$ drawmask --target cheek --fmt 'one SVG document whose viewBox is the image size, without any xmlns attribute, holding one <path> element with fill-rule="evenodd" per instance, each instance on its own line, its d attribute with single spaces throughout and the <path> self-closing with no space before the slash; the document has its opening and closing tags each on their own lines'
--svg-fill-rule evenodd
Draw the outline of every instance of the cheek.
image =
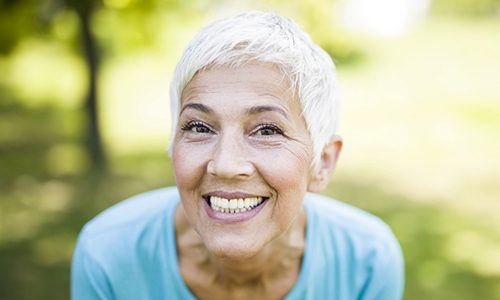
<svg viewBox="0 0 500 300">
<path fill-rule="evenodd" d="M 271 220 L 268 226 L 276 228 L 281 232 L 288 229 L 301 211 L 304 196 L 307 189 L 309 165 L 309 157 L 306 151 L 291 151 L 288 149 L 285 151 L 277 151 L 270 156 L 266 156 L 266 159 L 260 160 L 258 167 L 260 173 L 265 181 L 275 191 L 277 198 L 273 208 Z"/>
<path fill-rule="evenodd" d="M 261 155 L 261 159 L 259 159 L 258 168 L 265 178 L 268 183 L 282 194 L 288 194 L 305 188 L 308 180 L 310 157 L 309 152 L 301 147 L 284 147 L 284 148 L 273 151 L 273 153 L 266 153 L 266 155 Z"/>
<path fill-rule="evenodd" d="M 203 165 L 204 167 L 203 155 L 199 155 L 196 151 L 187 145 L 180 144 L 176 144 L 173 148 L 173 155 L 172 157 L 175 177 L 179 189 L 191 188 L 199 183 L 199 181 L 203 175 Z"/>
</svg>

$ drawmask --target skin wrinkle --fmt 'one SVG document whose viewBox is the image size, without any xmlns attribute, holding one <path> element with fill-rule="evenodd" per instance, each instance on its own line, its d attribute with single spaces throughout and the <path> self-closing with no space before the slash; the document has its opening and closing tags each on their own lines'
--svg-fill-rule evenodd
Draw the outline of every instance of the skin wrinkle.
<svg viewBox="0 0 500 300">
<path fill-rule="evenodd" d="M 185 109 L 191 109 L 198 110 L 207 114 L 212 113 L 212 110 L 208 107 L 202 104 L 196 103 L 186 103 L 181 110 L 181 115 Z"/>
<path fill-rule="evenodd" d="M 271 284 L 272 281 L 268 281 L 266 277 L 261 277 L 261 273 L 254 272 L 244 280 L 238 280 L 237 274 L 226 273 L 224 276 L 222 272 L 204 272 L 200 283 L 213 282 L 219 282 L 227 292 L 236 287 L 243 287 L 248 286 L 255 290 L 255 286 L 262 287 Z M 285 250 L 289 250 L 290 254 L 284 253 L 280 253 L 279 259 L 276 257 L 283 267 L 288 267 L 293 264 L 291 259 L 288 257 L 295 257 L 303 252 L 304 244 L 303 242 L 290 248 L 285 248 Z M 195 254 L 191 257 L 200 257 L 195 262 L 206 269 L 213 265 L 213 261 L 209 255 L 202 251 L 194 251 L 190 250 Z M 199 243 L 195 246 L 198 246 L 197 250 L 203 249 L 203 243 Z M 267 264 L 272 262 L 272 260 L 264 262 Z M 235 281 L 229 279 L 236 279 Z M 246 270 L 247 272 L 252 270 Z"/>
<path fill-rule="evenodd" d="M 290 121 L 286 108 L 281 108 L 280 106 L 272 105 L 261 105 L 259 106 L 253 106 L 246 109 L 246 114 L 250 115 L 254 115 L 263 114 L 267 112 L 278 112 L 289 121 Z M 212 109 L 202 104 L 198 103 L 194 103 L 190 102 L 185 104 L 181 110 L 181 114 L 187 109 L 191 109 L 196 111 L 196 110 L 204 113 L 208 115 L 212 114 L 216 114 Z"/>
<path fill-rule="evenodd" d="M 292 288 L 298 277 L 304 246 L 306 217 L 302 202 L 306 191 L 316 177 L 309 171 L 313 155 L 312 143 L 297 99 L 291 94 L 278 69 L 268 64 L 255 63 L 238 69 L 221 68 L 199 72 L 186 87 L 173 147 L 173 159 L 176 179 L 182 202 L 176 209 L 175 227 L 178 238 L 179 267 L 185 282 L 198 298 L 209 299 L 235 298 L 242 299 L 280 299 Z M 268 198 L 261 211 L 251 219 L 242 223 L 225 224 L 212 220 L 205 211 L 202 195 L 216 190 L 237 191 Z M 268 135 L 255 134 L 259 124 L 276 124 L 284 134 L 275 131 Z M 181 128 L 192 122 L 199 122 L 211 130 L 207 132 Z"/>
<path fill-rule="evenodd" d="M 304 155 L 301 155 L 290 150 L 291 149 L 284 148 L 285 151 L 286 149 L 289 153 L 297 158 L 297 161 L 300 161 L 307 158 L 307 157 L 311 155 L 311 152 L 305 151 L 302 153 Z M 307 143 L 303 143 L 299 140 L 301 139 L 294 139 L 296 142 L 301 143 L 304 145 L 304 149 L 308 149 L 307 148 L 311 146 L 306 144 Z M 279 207 L 281 202 L 279 198 L 280 197 L 277 197 L 277 201 L 275 202 L 275 206 L 279 209 L 281 208 Z"/>
<path fill-rule="evenodd" d="M 247 109 L 247 114 L 252 115 L 257 115 L 257 114 L 266 112 L 275 111 L 281 114 L 286 118 L 289 119 L 289 117 L 287 113 L 283 108 L 271 105 L 263 105 L 259 106 L 254 106 Z"/>
<path fill-rule="evenodd" d="M 228 19 L 216 22 L 202 30 L 187 47 L 174 72 L 170 90 L 173 133 L 170 138 L 168 151 L 174 163 L 175 176 L 181 200 L 175 211 L 175 225 L 180 273 L 197 299 L 281 299 L 295 284 L 299 273 L 304 246 L 306 218 L 302 203 L 305 191 L 319 192 L 322 188 L 317 179 L 319 169 L 326 174 L 329 159 L 335 160 L 341 145 L 341 141 L 328 146 L 325 157 L 321 155 L 336 129 L 338 95 L 334 66 L 329 55 L 312 42 L 309 36 L 291 21 L 271 13 L 250 12 Z M 217 190 L 248 193 L 252 196 L 269 196 L 258 215 L 242 224 L 222 224 L 207 217 L 211 211 L 202 196 Z M 250 116 L 241 109 L 269 103 L 281 104 L 292 119 L 287 122 L 274 111 Z M 181 112 L 182 104 L 198 102 L 212 109 L 213 114 L 209 115 L 187 109 Z M 274 136 L 272 126 L 253 132 L 257 124 L 274 124 L 283 131 L 281 138 L 265 138 L 269 134 Z M 207 128 L 198 125 L 205 123 Z"/>
<path fill-rule="evenodd" d="M 258 13 L 246 13 L 236 17 L 219 21 L 207 27 L 194 38 L 188 46 L 176 68 L 172 81 L 171 95 L 172 129 L 176 126 L 181 103 L 182 93 L 186 86 L 196 74 L 208 69 L 220 69 L 225 67 L 240 68 L 256 62 L 267 62 L 280 71 L 279 80 L 287 80 L 287 85 L 291 91 L 300 101 L 304 116 L 309 126 L 310 133 L 313 139 L 314 158 L 311 167 L 313 171 L 317 171 L 322 150 L 336 132 L 338 113 L 338 106 L 339 98 L 334 65 L 329 55 L 311 40 L 309 36 L 294 23 L 271 13 L 262 14 Z M 171 135 L 169 153 L 172 154 L 172 146 L 175 135 Z M 278 28 L 274 24 L 279 24 L 282 28 Z"/>
</svg>

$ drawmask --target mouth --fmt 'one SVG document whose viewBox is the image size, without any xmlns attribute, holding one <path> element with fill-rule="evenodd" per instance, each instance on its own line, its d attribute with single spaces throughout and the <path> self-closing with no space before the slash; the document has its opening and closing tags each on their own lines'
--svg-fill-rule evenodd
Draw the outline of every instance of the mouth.
<svg viewBox="0 0 500 300">
<path fill-rule="evenodd" d="M 229 214 L 237 214 L 255 210 L 269 199 L 268 197 L 263 197 L 259 196 L 235 198 L 230 199 L 218 196 L 205 196 L 203 197 L 212 210 L 222 213 Z"/>
</svg>

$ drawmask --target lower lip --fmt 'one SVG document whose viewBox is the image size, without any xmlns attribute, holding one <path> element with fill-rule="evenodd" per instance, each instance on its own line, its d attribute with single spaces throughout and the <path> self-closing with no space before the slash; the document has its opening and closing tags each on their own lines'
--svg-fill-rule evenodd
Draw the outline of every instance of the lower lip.
<svg viewBox="0 0 500 300">
<path fill-rule="evenodd" d="M 213 219 L 227 223 L 237 223 L 246 221 L 251 219 L 259 213 L 267 203 L 268 199 L 266 200 L 258 206 L 251 210 L 243 212 L 237 213 L 225 213 L 213 210 L 210 206 L 205 199 L 202 199 L 203 205 L 206 212 L 209 217 Z"/>
</svg>

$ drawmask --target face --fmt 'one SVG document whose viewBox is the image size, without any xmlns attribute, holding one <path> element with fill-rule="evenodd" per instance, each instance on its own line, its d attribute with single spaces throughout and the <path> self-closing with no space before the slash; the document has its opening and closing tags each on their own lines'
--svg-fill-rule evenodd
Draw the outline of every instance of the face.
<svg viewBox="0 0 500 300">
<path fill-rule="evenodd" d="M 311 179 L 309 171 L 312 158 L 312 144 L 298 101 L 294 97 L 286 78 L 277 68 L 269 64 L 257 63 L 238 68 L 214 68 L 197 73 L 182 92 L 181 111 L 172 150 L 175 175 L 184 210 L 190 223 L 198 233 L 209 251 L 214 254 L 223 257 L 242 258 L 254 256 L 269 243 L 288 230 L 302 210 L 302 201 Z"/>
</svg>

